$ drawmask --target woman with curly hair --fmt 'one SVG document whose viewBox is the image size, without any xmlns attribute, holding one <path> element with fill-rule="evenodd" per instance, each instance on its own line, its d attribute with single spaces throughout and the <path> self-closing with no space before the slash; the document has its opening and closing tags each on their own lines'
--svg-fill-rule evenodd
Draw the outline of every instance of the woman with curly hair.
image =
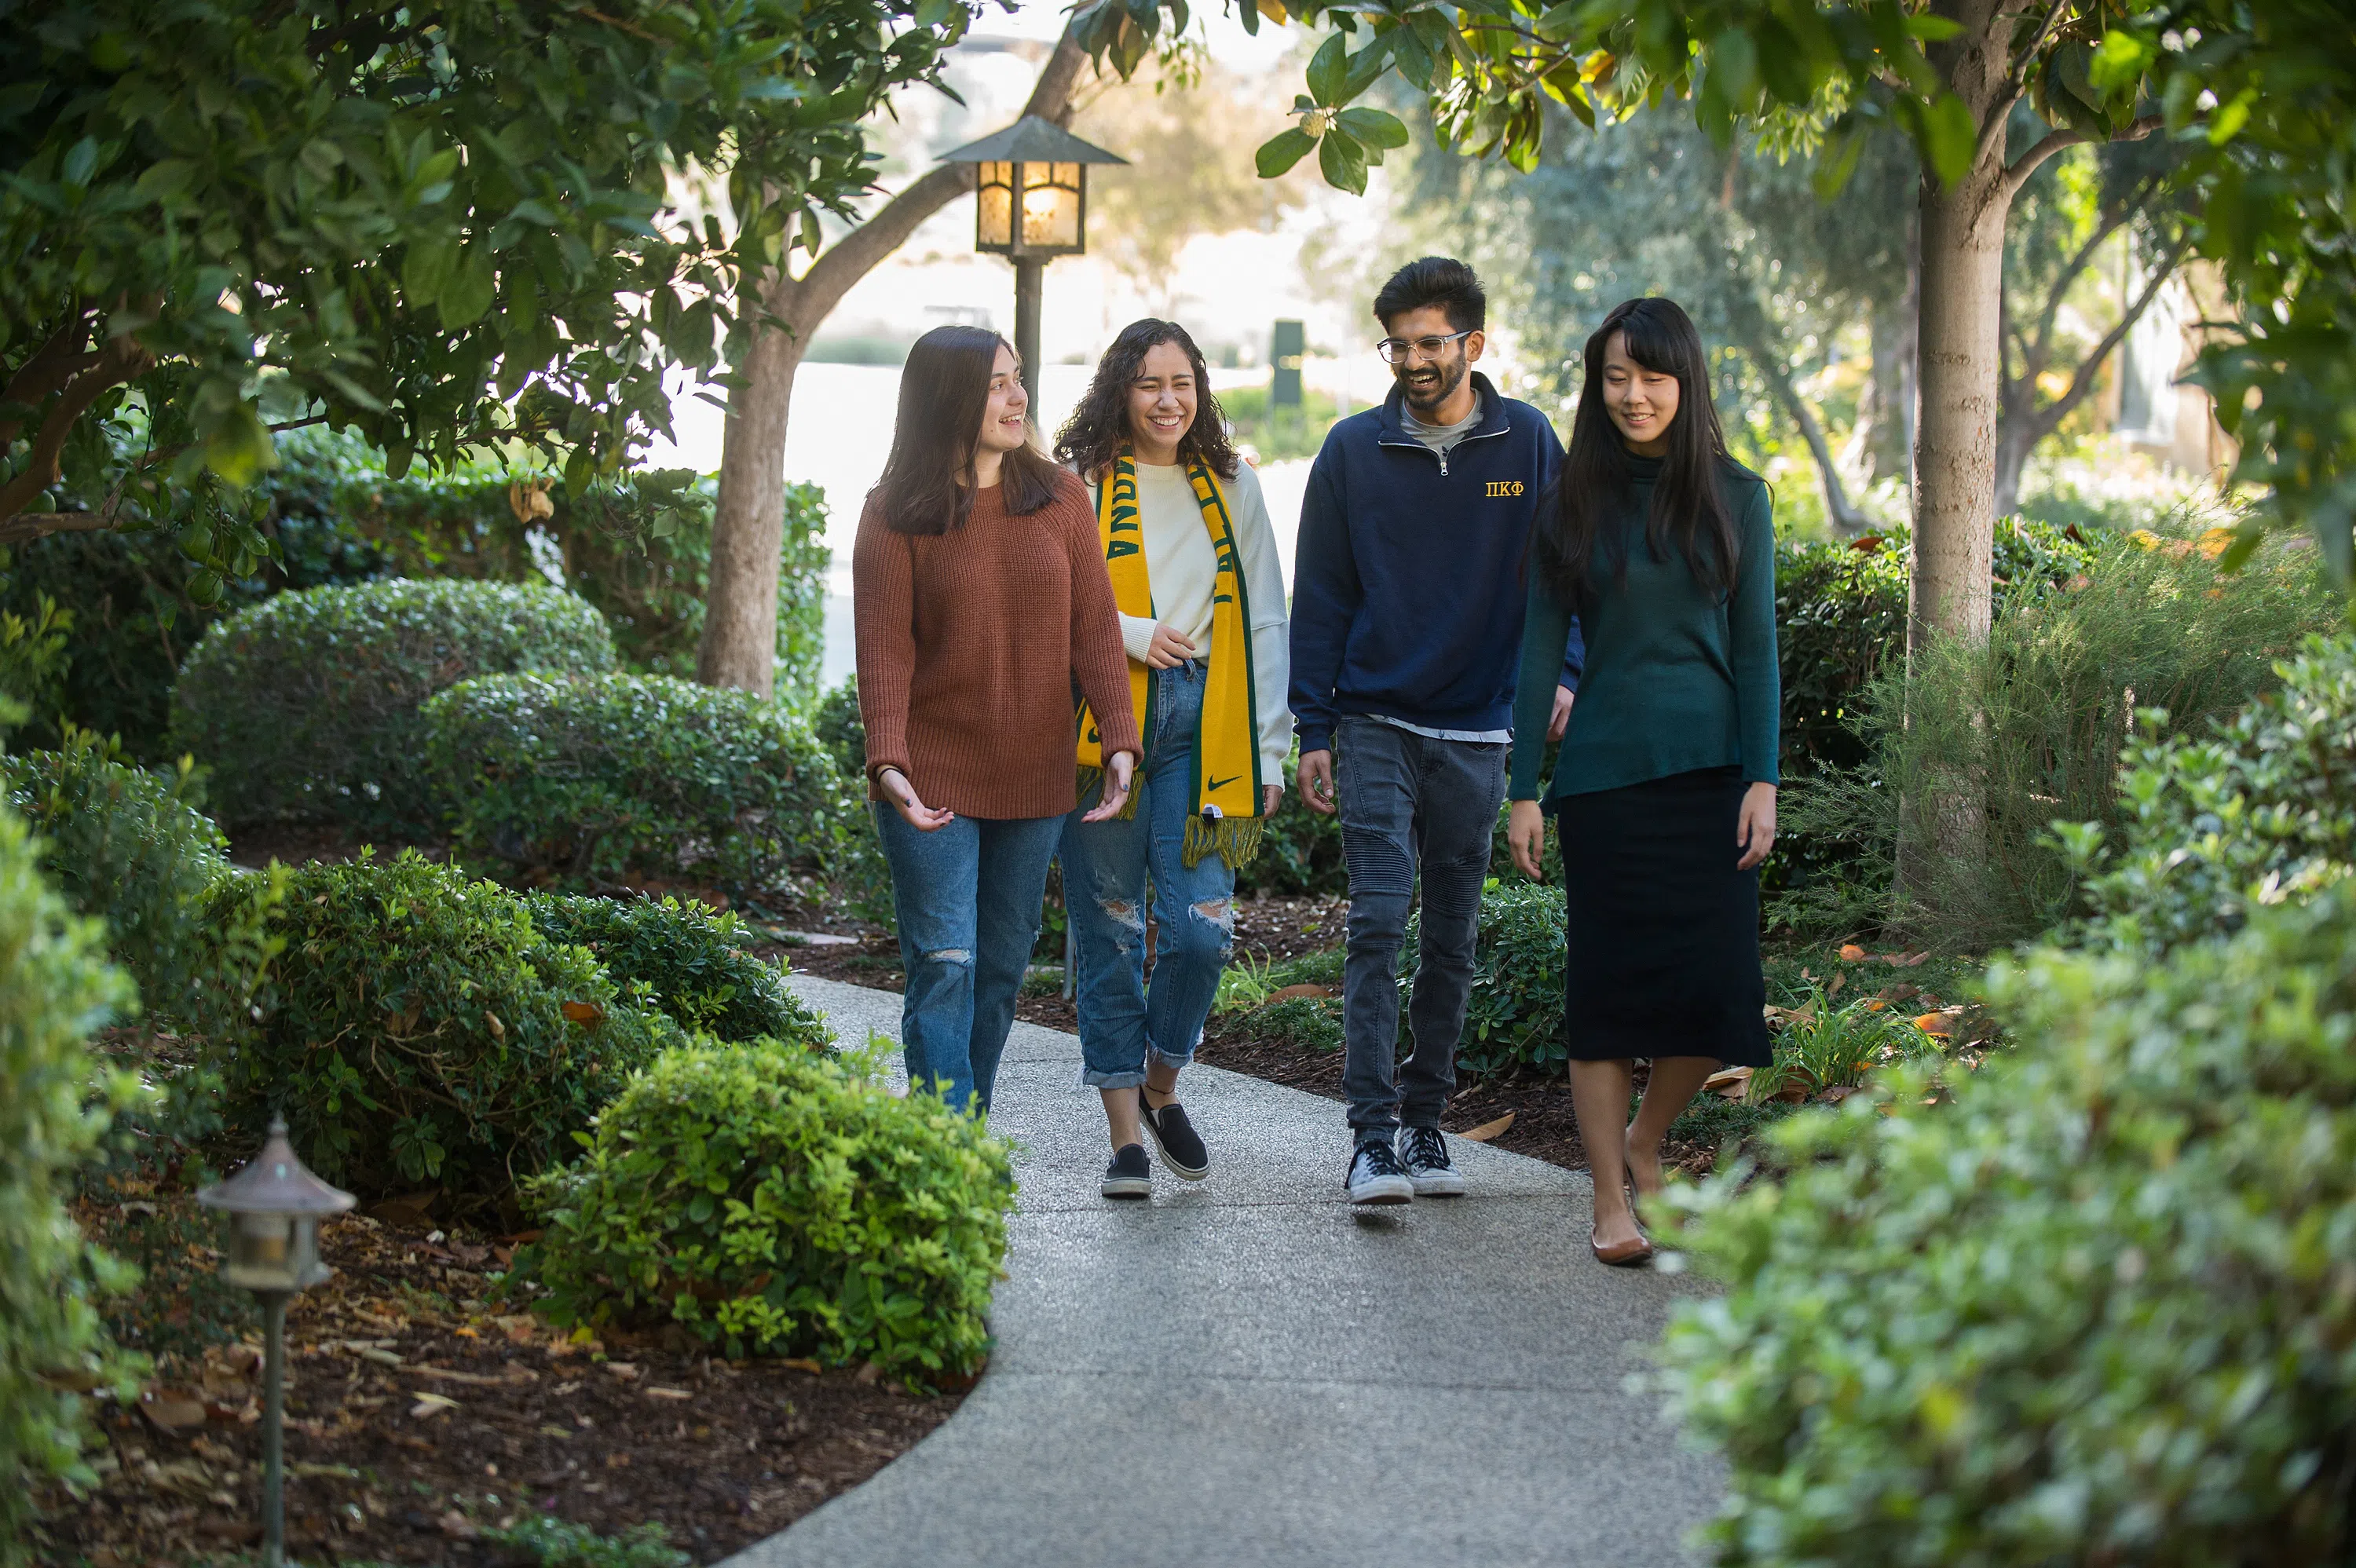
<svg viewBox="0 0 2356 1568">
<path fill-rule="evenodd" d="M 1088 482 L 1129 661 L 1130 693 L 1144 750 L 1135 792 L 1117 816 L 1095 812 L 1103 760 L 1093 715 L 1083 711 L 1079 747 L 1083 798 L 1064 827 L 1060 850 L 1078 960 L 1076 992 L 1087 1083 L 1101 1091 L 1114 1153 L 1100 1187 L 1105 1198 L 1146 1198 L 1151 1187 L 1143 1136 L 1150 1135 L 1171 1172 L 1189 1181 L 1208 1174 L 1209 1151 L 1175 1097 L 1177 1077 L 1198 1044 L 1232 941 L 1234 874 L 1257 851 L 1266 819 L 1277 810 L 1291 734 L 1286 595 L 1281 566 L 1258 480 L 1231 445 L 1200 351 L 1183 326 L 1150 318 L 1125 327 L 1100 362 L 1087 395 L 1058 437 L 1056 454 Z M 1148 907 L 1159 923 L 1151 994 L 1143 968 Z"/>
</svg>

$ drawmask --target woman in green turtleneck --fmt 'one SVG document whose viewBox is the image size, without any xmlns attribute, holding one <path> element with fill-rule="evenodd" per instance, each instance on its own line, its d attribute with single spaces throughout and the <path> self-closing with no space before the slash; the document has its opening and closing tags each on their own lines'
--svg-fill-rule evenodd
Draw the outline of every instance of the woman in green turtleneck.
<svg viewBox="0 0 2356 1568">
<path fill-rule="evenodd" d="M 1770 494 L 1764 482 L 1729 456 L 1711 399 L 1704 347 L 1688 316 L 1672 301 L 1648 297 L 1618 305 L 1585 346 L 1585 379 L 1565 465 L 1537 525 L 1509 789 L 1511 849 L 1524 874 L 1540 879 L 1545 815 L 1558 819 L 1567 899 L 1566 1024 L 1574 1104 L 1595 1185 L 1593 1253 L 1609 1264 L 1640 1264 L 1652 1254 L 1628 1196 L 1661 1190 L 1660 1143 L 1706 1079 L 1721 1065 L 1769 1065 L 1758 945 L 1758 867 L 1774 840 L 1780 703 Z M 1548 788 L 1537 784 L 1560 648 L 1574 612 L 1586 634 L 1586 667 Z M 1649 1084 L 1634 1122 L 1622 1128 L 1636 1058 L 1651 1061 Z"/>
</svg>

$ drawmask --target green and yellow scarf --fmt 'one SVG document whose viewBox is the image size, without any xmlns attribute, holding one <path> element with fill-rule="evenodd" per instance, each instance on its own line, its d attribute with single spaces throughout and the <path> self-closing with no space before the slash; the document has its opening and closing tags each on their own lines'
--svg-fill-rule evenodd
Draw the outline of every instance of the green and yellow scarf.
<svg viewBox="0 0 2356 1568">
<path fill-rule="evenodd" d="M 1264 827 L 1250 614 L 1233 522 L 1222 487 L 1210 469 L 1196 459 L 1187 472 L 1218 561 L 1211 635 L 1212 651 L 1201 718 L 1193 750 L 1193 808 L 1182 844 L 1182 862 L 1190 869 L 1214 849 L 1232 869 L 1247 865 L 1259 848 Z M 1099 527 L 1108 573 L 1120 613 L 1148 619 L 1155 616 L 1132 454 L 1124 447 L 1098 491 Z M 1077 757 L 1082 796 L 1094 788 L 1104 768 L 1101 735 L 1085 700 L 1079 705 Z M 1132 704 L 1141 735 L 1149 731 L 1154 670 L 1134 658 L 1129 662 Z M 1122 816 L 1133 816 L 1141 792 L 1133 789 Z"/>
</svg>

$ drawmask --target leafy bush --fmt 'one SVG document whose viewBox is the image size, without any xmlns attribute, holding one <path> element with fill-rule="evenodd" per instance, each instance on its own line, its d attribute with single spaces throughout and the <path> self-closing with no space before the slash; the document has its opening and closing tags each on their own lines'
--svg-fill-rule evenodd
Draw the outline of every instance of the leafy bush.
<svg viewBox="0 0 2356 1568">
<path fill-rule="evenodd" d="M 1253 1037 L 1322 1053 L 1342 1051 L 1345 1040 L 1339 1002 L 1297 996 L 1264 1005 L 1249 1014 L 1246 1021 Z"/>
<path fill-rule="evenodd" d="M 137 983 L 141 1001 L 155 1019 L 225 1040 L 242 1026 L 251 994 L 272 952 L 262 929 L 277 880 L 256 876 L 236 894 L 213 899 L 214 885 L 232 875 L 219 828 L 189 804 L 189 772 L 153 773 L 125 765 L 90 732 L 68 728 L 62 750 L 0 757 L 0 773 L 11 804 L 41 835 L 43 867 L 76 912 L 102 918 L 108 952 Z"/>
<path fill-rule="evenodd" d="M 1238 896 L 1331 897 L 1346 895 L 1347 875 L 1342 854 L 1339 817 L 1313 812 L 1301 803 L 1293 786 L 1300 757 L 1297 745 L 1286 763 L 1283 776 L 1288 795 L 1279 814 L 1268 823 L 1258 855 L 1237 873 L 1236 887 Z"/>
<path fill-rule="evenodd" d="M 188 656 L 175 691 L 174 738 L 212 771 L 212 794 L 220 815 L 232 826 L 275 819 L 340 819 L 370 829 L 420 832 L 433 823 L 419 709 L 430 696 L 470 677 L 519 670 L 592 675 L 613 667 L 613 640 L 597 611 L 582 600 L 543 585 L 395 581 L 281 594 L 215 625 Z"/>
<path fill-rule="evenodd" d="M 496 857 L 522 870 L 579 879 L 688 875 L 739 890 L 775 887 L 795 863 L 823 863 L 840 831 L 841 784 L 830 756 L 790 709 L 747 692 L 705 687 L 668 677 L 612 676 L 594 680 L 563 680 L 520 674 L 466 681 L 430 701 L 423 714 L 431 767 L 453 814 L 456 846 L 477 859 Z"/>
<path fill-rule="evenodd" d="M 376 1194 L 433 1182 L 461 1195 L 498 1197 L 518 1178 L 549 1168 L 629 1073 L 681 1034 L 667 1017 L 629 1005 L 587 950 L 543 939 L 521 897 L 406 851 L 393 859 L 307 865 L 288 876 L 286 901 L 270 914 L 270 933 L 285 944 L 258 997 L 262 1018 L 252 1040 L 230 1060 L 228 1079 L 233 1114 L 258 1125 L 273 1104 L 281 1104 L 305 1157 L 330 1181 Z"/>
<path fill-rule="evenodd" d="M 560 1324 L 672 1318 L 727 1353 L 809 1353 L 837 1364 L 865 1360 L 914 1384 L 969 1371 L 989 1346 L 983 1316 L 1005 1248 L 1004 1215 L 1014 1191 L 1007 1147 L 930 1095 L 894 1096 L 874 1074 L 875 1052 L 841 1057 L 766 1040 L 740 1046 L 691 1045 L 668 1051 L 600 1114 L 588 1154 L 576 1167 L 534 1182 L 529 1194 L 544 1214 L 545 1236 L 517 1259 L 518 1271 L 550 1291 L 539 1307 Z"/>
<path fill-rule="evenodd" d="M 2306 555 L 2278 550 L 2225 575 L 2187 542 L 2181 551 L 2119 546 L 2104 552 L 2079 584 L 2019 603 L 1996 622 L 1985 645 L 1938 641 L 1904 668 L 1884 669 L 1858 699 L 1870 763 L 1800 778 L 1785 793 L 1785 814 L 1795 835 L 1837 838 L 1854 855 L 1849 878 L 1795 886 L 1770 901 L 1768 919 L 1810 932 L 1855 930 L 1886 917 L 1921 942 L 1947 950 L 1981 950 L 2033 935 L 2065 913 L 2073 880 L 2049 832 L 2055 819 L 2117 822 L 2117 762 L 2136 707 L 2164 705 L 2179 729 L 2230 712 L 2275 683 L 2274 662 L 2339 615 L 2337 603 Z M 1889 891 L 1900 837 L 1924 847 L 1898 905 Z"/>
<path fill-rule="evenodd" d="M 1520 1064 L 1553 1071 L 1568 1061 L 1563 1019 L 1566 910 L 1560 888 L 1521 880 L 1506 883 L 1493 878 L 1482 895 L 1473 979 L 1458 1060 L 1464 1071 L 1485 1075 Z M 1402 974 L 1412 973 L 1419 945 L 1420 910 L 1409 918 L 1399 958 Z"/>
<path fill-rule="evenodd" d="M 669 1545 L 667 1529 L 658 1520 L 631 1526 L 610 1537 L 591 1527 L 548 1515 L 539 1515 L 514 1525 L 484 1529 L 480 1538 L 520 1562 L 540 1568 L 691 1568 L 692 1556 Z"/>
<path fill-rule="evenodd" d="M 64 1206 L 72 1171 L 94 1147 L 128 1088 L 109 1078 L 98 1105 L 88 1104 L 93 1067 L 82 1041 L 128 998 L 129 986 L 103 961 L 97 923 L 76 918 L 41 880 L 27 829 L 11 812 L 0 808 L 0 1563 L 26 1563 L 29 1495 L 51 1477 L 90 1483 L 97 1478 L 80 1457 L 82 1401 L 45 1379 L 48 1373 L 96 1371 L 101 1365 L 98 1319 L 83 1281 L 93 1265 L 102 1282 L 114 1282 L 112 1267 L 87 1248 Z"/>
<path fill-rule="evenodd" d="M 1994 967 L 1990 996 L 2026 1045 L 1935 1089 L 1929 1071 L 1898 1068 L 1840 1107 L 1793 1115 L 1767 1141 L 1778 1181 L 1754 1181 L 1746 1161 L 1670 1200 L 1687 1211 L 1681 1244 L 1730 1288 L 1679 1308 L 1662 1350 L 1687 1428 L 1725 1450 L 1733 1493 L 1708 1535 L 1724 1564 L 2323 1564 L 2347 1562 L 2356 1492 L 2356 1299 L 2347 1263 L 2356 1228 L 2356 887 L 2342 883 L 2306 906 L 2256 909 L 2234 940 L 2181 947 L 2168 965 L 2049 951 Z"/>
<path fill-rule="evenodd" d="M 850 784 L 866 778 L 865 737 L 855 674 L 822 695 L 812 710 L 811 722 L 814 734 L 834 758 L 840 775 Z"/>
<path fill-rule="evenodd" d="M 2079 933 L 2089 944 L 2163 954 L 2184 943 L 2237 930 L 2254 905 L 2304 898 L 2356 869 L 2356 640 L 2312 638 L 2298 656 L 2277 667 L 2284 683 L 2206 734 L 2163 738 L 2159 715 L 2146 713 L 2143 737 L 2126 752 L 2118 788 L 2125 807 L 2115 853 L 2105 850 L 2103 824 L 2085 824 L 2062 832 L 2091 915 Z"/>
<path fill-rule="evenodd" d="M 619 901 L 574 895 L 534 894 L 527 901 L 532 925 L 549 941 L 587 947 L 624 992 L 651 1004 L 688 1030 L 729 1041 L 766 1036 L 821 1049 L 829 1042 L 824 1024 L 787 989 L 779 968 L 743 950 L 749 935 L 735 916 L 675 899 Z"/>
</svg>

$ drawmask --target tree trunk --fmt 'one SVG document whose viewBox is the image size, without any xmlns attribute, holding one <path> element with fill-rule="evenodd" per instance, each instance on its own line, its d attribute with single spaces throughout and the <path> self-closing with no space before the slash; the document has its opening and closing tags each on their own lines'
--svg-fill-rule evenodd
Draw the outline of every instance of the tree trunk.
<svg viewBox="0 0 2356 1568">
<path fill-rule="evenodd" d="M 970 165 L 939 165 L 922 176 L 812 261 L 798 280 L 780 270 L 759 284 L 769 311 L 786 325 L 759 333 L 742 367 L 743 385 L 730 395 L 713 534 L 706 618 L 698 654 L 697 679 L 770 695 L 774 683 L 776 599 L 782 539 L 785 447 L 795 375 L 812 336 L 851 286 L 891 255 L 924 219 L 974 186 Z M 1043 67 L 1023 113 L 1066 124 L 1087 53 L 1069 27 Z"/>
<path fill-rule="evenodd" d="M 1895 475 L 1912 487 L 1912 454 L 1916 440 L 1920 277 L 1919 236 L 1909 234 L 1908 285 L 1901 298 L 1877 306 L 1869 321 L 1870 370 L 1860 399 L 1861 451 L 1857 467 L 1869 483 Z"/>
<path fill-rule="evenodd" d="M 2027 458 L 2045 431 L 2033 412 L 2010 412 L 2000 423 L 1996 451 L 1992 518 L 2010 517 L 2018 508 L 2020 482 Z"/>
<path fill-rule="evenodd" d="M 711 555 L 706 616 L 698 651 L 697 677 L 703 684 L 741 688 L 766 697 L 773 694 L 785 489 L 783 457 L 794 379 L 808 341 L 802 323 L 792 322 L 793 330 L 760 332 L 739 369 L 744 384 L 729 398 Z"/>
<path fill-rule="evenodd" d="M 1911 585 L 1908 651 L 1918 654 L 1936 633 L 1984 640 L 1991 617 L 1992 527 L 2000 376 L 2000 312 L 2004 235 L 2012 195 L 2001 122 L 2010 101 L 2008 39 L 2017 5 L 2001 0 L 1968 0 L 1937 8 L 1965 26 L 1965 34 L 1943 48 L 1950 82 L 1981 126 L 1997 118 L 1964 177 L 1947 188 L 1926 168 L 1921 203 L 1920 413 L 1916 448 L 1914 561 Z"/>
</svg>

